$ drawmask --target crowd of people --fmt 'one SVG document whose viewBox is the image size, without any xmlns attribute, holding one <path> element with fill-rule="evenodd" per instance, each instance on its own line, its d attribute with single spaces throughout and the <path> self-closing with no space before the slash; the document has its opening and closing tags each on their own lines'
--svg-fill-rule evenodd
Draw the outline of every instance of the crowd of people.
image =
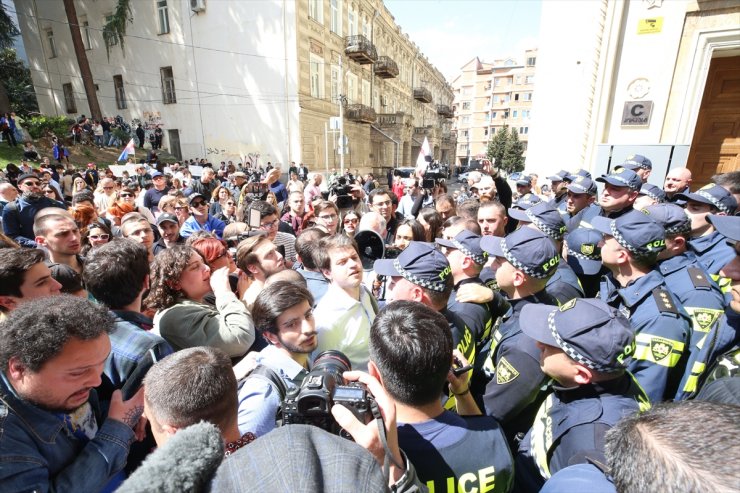
<svg viewBox="0 0 740 493">
<path fill-rule="evenodd" d="M 134 164 L 121 177 L 90 162 L 84 171 L 40 158 L 40 167 L 8 165 L 0 180 L 0 417 L 0 490 L 5 491 L 341 491 L 607 491 L 611 492 L 736 491 L 740 482 L 736 466 L 740 450 L 731 438 L 740 425 L 740 216 L 740 171 L 716 175 L 709 184 L 694 190 L 689 169 L 670 169 L 662 188 L 649 183 L 653 162 L 635 154 L 595 179 L 588 170 L 563 170 L 548 177 L 545 192 L 529 174 L 512 182 L 489 165 L 469 174 L 465 188 L 451 192 L 442 178 L 425 179 L 423 168 L 407 178 L 391 170 L 381 183 L 372 173 L 313 173 L 304 165 L 253 167 L 245 164 L 197 162 Z"/>
</svg>

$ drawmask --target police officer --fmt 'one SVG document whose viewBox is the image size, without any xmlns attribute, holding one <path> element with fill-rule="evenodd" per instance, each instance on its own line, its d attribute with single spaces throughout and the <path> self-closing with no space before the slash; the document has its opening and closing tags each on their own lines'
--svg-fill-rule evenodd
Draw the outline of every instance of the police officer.
<svg viewBox="0 0 740 493">
<path fill-rule="evenodd" d="M 658 255 L 658 269 L 665 279 L 666 287 L 679 301 L 691 319 L 692 331 L 690 351 L 694 352 L 699 349 L 708 333 L 724 312 L 726 303 L 720 290 L 692 252 L 688 250 L 688 238 L 691 228 L 691 221 L 682 207 L 674 204 L 658 204 L 646 207 L 644 211 L 655 221 L 662 225 L 666 232 L 666 249 Z"/>
<path fill-rule="evenodd" d="M 728 216 L 710 215 L 707 219 L 720 234 L 724 235 L 733 246 L 735 257 L 720 270 L 721 275 L 729 279 L 731 284 L 729 308 L 712 327 L 697 352 L 692 352 L 675 400 L 692 399 L 703 387 L 708 390 L 708 384 L 716 379 L 726 377 L 737 377 L 740 373 L 740 216 Z"/>
<path fill-rule="evenodd" d="M 551 181 L 553 196 L 550 202 L 561 214 L 566 214 L 567 196 L 567 184 L 571 182 L 572 178 L 567 170 L 561 170 L 554 175 L 546 177 Z"/>
<path fill-rule="evenodd" d="M 625 161 L 616 167 L 617 171 L 621 168 L 625 168 L 634 172 L 639 176 L 643 183 L 647 183 L 647 182 L 652 170 L 652 164 L 651 160 L 644 156 L 638 154 L 634 154 L 627 157 Z"/>
<path fill-rule="evenodd" d="M 485 366 L 492 376 L 486 388 L 483 400 L 486 413 L 498 419 L 502 425 L 510 444 L 515 443 L 516 434 L 524 434 L 530 427 L 535 414 L 545 395 L 542 390 L 543 385 L 548 379 L 540 368 L 539 359 L 540 353 L 533 341 L 522 333 L 519 319 L 522 308 L 531 303 L 557 304 L 555 300 L 544 291 L 547 280 L 556 270 L 560 257 L 551 240 L 534 228 L 525 227 L 518 230 L 505 237 L 484 237 L 481 241 L 481 247 L 495 258 L 496 279 L 500 289 L 508 296 L 511 308 L 495 327 L 490 354 Z"/>
<path fill-rule="evenodd" d="M 676 198 L 687 202 L 686 211 L 691 219 L 691 239 L 689 243 L 690 249 L 695 253 L 710 275 L 716 276 L 721 268 L 734 258 L 734 251 L 726 242 L 726 237 L 717 231 L 707 219 L 708 214 L 732 216 L 737 208 L 737 202 L 731 193 L 721 186 L 714 184 L 709 184 L 693 193 L 677 194 Z"/>
<path fill-rule="evenodd" d="M 563 218 L 566 224 L 568 231 L 572 231 L 580 227 L 591 228 L 590 224 L 593 217 L 601 215 L 601 209 L 595 202 L 598 193 L 596 185 L 591 178 L 579 175 L 573 177 L 572 181 L 566 185 L 567 192 L 566 213 Z"/>
<path fill-rule="evenodd" d="M 442 253 L 429 243 L 412 241 L 396 259 L 387 259 L 375 260 L 373 268 L 376 274 L 391 277 L 386 293 L 389 301 L 404 300 L 421 302 L 444 315 L 448 321 L 453 338 L 453 343 L 471 365 L 475 365 L 476 355 L 476 346 L 473 332 L 460 317 L 448 310 L 447 305 L 453 286 L 450 264 Z M 445 405 L 448 409 L 455 409 L 455 400 L 451 397 Z"/>
<path fill-rule="evenodd" d="M 528 226 L 536 228 L 552 240 L 558 252 L 562 251 L 562 243 L 566 228 L 564 221 L 558 211 L 548 202 L 540 202 L 525 210 L 509 209 L 509 215 L 519 221 L 520 227 Z M 561 258 L 556 271 L 548 280 L 546 288 L 547 293 L 555 298 L 558 304 L 562 304 L 574 298 L 584 297 L 578 278 L 565 260 Z"/>
<path fill-rule="evenodd" d="M 642 185 L 642 180 L 635 172 L 623 167 L 613 173 L 604 175 L 594 180 L 605 184 L 599 201 L 602 211 L 602 216 L 614 219 L 633 210 L 633 205 L 637 197 Z"/>
<path fill-rule="evenodd" d="M 634 336 L 628 320 L 615 309 L 600 300 L 575 299 L 559 307 L 529 304 L 521 311 L 522 329 L 526 335 L 534 339 L 542 352 L 541 363 L 543 371 L 554 380 L 553 391 L 540 408 L 531 429 L 520 445 L 515 468 L 518 484 L 522 492 L 538 491 L 551 475 L 568 466 L 592 461 L 605 464 L 604 434 L 624 416 L 650 408 L 648 397 L 626 368 L 630 357 L 635 349 Z"/>
<path fill-rule="evenodd" d="M 603 239 L 603 235 L 594 229 L 584 228 L 578 228 L 567 235 L 566 242 L 567 262 L 578 278 L 586 298 L 598 297 L 599 287 L 602 276 L 608 272 L 601 262 L 601 250 L 599 245 Z"/>
<path fill-rule="evenodd" d="M 643 212 L 631 211 L 614 219 L 600 217 L 594 219 L 594 228 L 604 234 L 601 249 L 602 263 L 611 271 L 601 279 L 600 298 L 611 306 L 619 309 L 629 320 L 635 332 L 636 352 L 628 368 L 635 376 L 653 402 L 672 398 L 682 377 L 688 354 L 691 330 L 690 321 L 685 311 L 666 287 L 663 277 L 656 268 L 658 254 L 665 249 L 665 229 Z"/>
<path fill-rule="evenodd" d="M 666 194 L 661 188 L 649 183 L 644 183 L 641 187 L 636 200 L 633 206 L 636 210 L 641 210 L 650 205 L 652 205 L 666 202 Z"/>
<path fill-rule="evenodd" d="M 505 314 L 509 308 L 509 304 L 499 293 L 490 303 L 460 302 L 456 300 L 457 290 L 464 285 L 471 285 L 486 286 L 478 275 L 488 260 L 488 255 L 480 246 L 481 237 L 467 230 L 463 230 L 451 239 L 436 239 L 436 243 L 440 246 L 450 265 L 453 278 L 455 285 L 447 305 L 448 310 L 459 316 L 472 331 L 476 346 L 476 363 L 470 383 L 470 389 L 477 401 L 481 399 L 488 380 L 483 373 L 483 365 L 489 353 L 491 344 L 491 332 L 494 321 Z"/>
</svg>

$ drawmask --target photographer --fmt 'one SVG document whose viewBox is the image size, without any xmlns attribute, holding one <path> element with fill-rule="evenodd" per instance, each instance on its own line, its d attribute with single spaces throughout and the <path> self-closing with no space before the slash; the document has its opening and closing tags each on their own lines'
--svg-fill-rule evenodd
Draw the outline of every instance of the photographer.
<svg viewBox="0 0 740 493">
<path fill-rule="evenodd" d="M 308 369 L 310 353 L 317 347 L 317 337 L 312 309 L 313 299 L 309 291 L 297 284 L 287 281 L 278 281 L 267 286 L 258 296 L 253 307 L 253 316 L 256 327 L 269 345 L 257 354 L 256 363 L 272 370 L 283 382 L 287 389 L 293 389 L 300 385 Z M 284 397 L 280 395 L 280 390 L 266 378 L 258 378 L 254 375 L 245 379 L 239 388 L 239 409 L 238 416 L 240 433 L 252 432 L 259 437 L 276 427 L 276 414 Z"/>
</svg>

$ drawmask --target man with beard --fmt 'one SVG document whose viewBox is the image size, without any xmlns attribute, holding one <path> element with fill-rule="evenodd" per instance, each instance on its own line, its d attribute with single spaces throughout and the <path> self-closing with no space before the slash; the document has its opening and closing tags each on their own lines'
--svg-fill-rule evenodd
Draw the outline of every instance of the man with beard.
<svg viewBox="0 0 740 493">
<path fill-rule="evenodd" d="M 8 203 L 3 209 L 2 218 L 3 229 L 5 234 L 24 247 L 35 248 L 37 244 L 33 230 L 34 218 L 39 211 L 48 207 L 64 208 L 64 204 L 48 198 L 43 194 L 40 180 L 34 173 L 26 173 L 19 176 L 17 183 L 22 195 L 13 202 Z"/>
<path fill-rule="evenodd" d="M 242 299 L 248 307 L 252 306 L 258 295 L 264 288 L 267 278 L 285 269 L 285 261 L 274 243 L 269 240 L 265 234 L 260 234 L 248 238 L 240 242 L 237 248 L 236 257 L 237 265 L 252 281 Z"/>
<path fill-rule="evenodd" d="M 22 310 L 14 310 L 0 326 L 0 413 L 4 417 L 0 423 L 0 481 L 5 491 L 113 491 L 122 479 L 130 444 L 139 436 L 143 436 L 145 421 L 140 420 L 143 410 L 143 389 L 124 403 L 120 391 L 114 392 L 106 418 L 101 414 L 94 388 L 100 385 L 104 365 L 111 348 L 108 334 L 113 328 L 113 322 L 106 308 L 70 295 L 60 295 L 52 299 L 44 298 L 25 303 Z"/>
<path fill-rule="evenodd" d="M 255 325 L 269 345 L 257 353 L 256 362 L 276 374 L 288 390 L 298 387 L 307 373 L 310 353 L 317 348 L 316 323 L 313 316 L 313 297 L 307 289 L 296 283 L 288 281 L 277 281 L 268 285 L 258 296 L 252 311 Z M 281 405 L 282 398 L 280 390 L 267 378 L 263 378 L 260 369 L 240 384 L 238 421 L 240 433 L 252 432 L 259 437 L 274 429 L 276 424 L 276 414 Z"/>
<path fill-rule="evenodd" d="M 366 371 L 369 358 L 369 339 L 370 327 L 378 311 L 377 303 L 362 284 L 363 269 L 355 241 L 342 233 L 321 239 L 319 248 L 320 256 L 319 266 L 323 274 L 330 282 L 327 292 L 318 305 L 315 312 L 317 330 L 319 335 L 318 347 L 314 354 L 330 349 L 342 351 L 351 362 L 352 369 Z"/>
<path fill-rule="evenodd" d="M 81 250 L 81 236 L 79 228 L 70 217 L 60 214 L 46 214 L 37 218 L 34 223 L 35 240 L 38 245 L 44 247 L 48 253 L 49 262 L 70 265 L 79 275 L 82 271 L 82 260 L 79 254 Z"/>
</svg>

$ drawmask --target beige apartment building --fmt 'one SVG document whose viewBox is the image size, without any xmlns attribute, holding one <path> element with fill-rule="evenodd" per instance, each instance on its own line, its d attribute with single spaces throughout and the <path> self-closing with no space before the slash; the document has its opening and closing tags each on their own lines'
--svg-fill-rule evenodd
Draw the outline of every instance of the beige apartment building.
<svg viewBox="0 0 740 493">
<path fill-rule="evenodd" d="M 378 173 L 387 168 L 414 165 L 425 136 L 429 140 L 434 159 L 444 162 L 453 160 L 455 145 L 452 129 L 452 87 L 400 27 L 381 0 L 309 0 L 298 2 L 296 16 L 299 67 L 298 96 L 300 111 L 301 154 L 303 161 L 319 168 L 328 160 L 328 168 L 339 169 L 341 144 L 335 117 L 339 117 L 339 104 L 343 104 L 345 147 L 344 168 L 367 170 L 371 168 Z"/>
<path fill-rule="evenodd" d="M 531 115 L 537 50 L 526 50 L 521 61 L 511 58 L 496 60 L 491 63 L 483 62 L 477 57 L 463 66 L 460 74 L 452 83 L 454 90 L 454 99 L 453 108 L 455 113 L 454 130 L 457 136 L 456 163 L 464 166 L 468 160 L 485 154 L 490 140 L 505 125 L 516 129 L 523 144 L 526 153 Z"/>
</svg>

